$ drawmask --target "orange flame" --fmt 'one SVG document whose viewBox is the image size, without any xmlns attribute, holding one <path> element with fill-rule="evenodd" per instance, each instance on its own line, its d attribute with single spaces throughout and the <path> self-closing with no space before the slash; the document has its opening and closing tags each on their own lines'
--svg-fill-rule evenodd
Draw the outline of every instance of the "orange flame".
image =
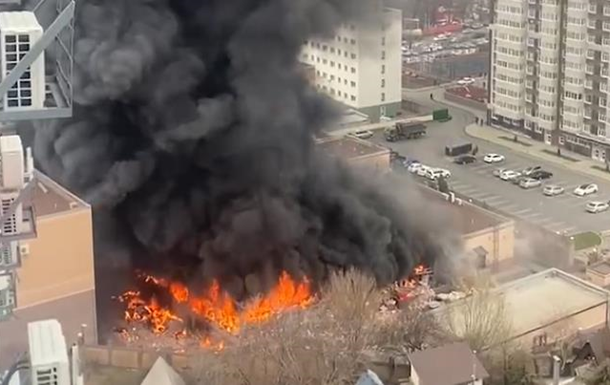
<svg viewBox="0 0 610 385">
<path fill-rule="evenodd" d="M 171 322 L 184 322 L 181 318 L 174 314 L 171 310 L 173 304 L 185 304 L 194 315 L 208 322 L 213 326 L 223 331 L 233 334 L 238 333 L 241 327 L 246 324 L 257 324 L 267 321 L 277 314 L 290 309 L 299 308 L 305 308 L 311 304 L 313 300 L 309 281 L 305 279 L 300 282 L 295 281 L 288 273 L 282 272 L 276 285 L 268 293 L 245 304 L 242 311 L 238 311 L 238 303 L 227 293 L 222 291 L 218 282 L 214 280 L 209 288 L 200 296 L 193 295 L 186 286 L 179 282 L 170 282 L 164 279 L 148 275 L 141 275 L 143 282 L 156 288 L 166 290 L 169 294 L 173 303 L 163 307 L 154 295 L 148 299 L 144 299 L 140 291 L 127 291 L 118 298 L 120 302 L 125 303 L 125 320 L 130 323 L 135 322 L 146 324 L 156 334 L 162 334 L 166 332 Z M 209 347 L 220 351 L 224 346 L 224 342 L 213 342 L 208 336 L 201 341 L 201 346 Z M 176 338 L 186 337 L 188 333 L 185 330 L 175 333 Z"/>
</svg>

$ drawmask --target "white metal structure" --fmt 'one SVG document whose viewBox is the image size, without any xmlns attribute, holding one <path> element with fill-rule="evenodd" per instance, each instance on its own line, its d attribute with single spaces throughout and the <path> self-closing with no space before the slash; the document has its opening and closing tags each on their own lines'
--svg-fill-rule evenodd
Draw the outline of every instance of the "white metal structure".
<svg viewBox="0 0 610 385">
<path fill-rule="evenodd" d="M 42 28 L 33 12 L 0 12 L 0 51 L 2 55 L 0 76 L 3 80 L 15 67 L 20 59 L 24 58 L 34 44 L 39 41 L 43 33 Z M 44 105 L 45 95 L 45 82 L 44 53 L 43 51 L 27 69 L 18 80 L 3 97 L 3 111 L 42 109 Z"/>
<path fill-rule="evenodd" d="M 1 78 L 0 89 L 0 108 L 0 121 L 4 122 L 8 121 L 42 119 L 66 118 L 72 115 L 73 88 L 72 90 L 74 20 L 75 0 L 39 0 L 33 9 L 0 13 L 0 24 L 1 52 L 0 59 Z M 14 4 L 20 1 L 0 0 L 0 4 Z M 54 12 L 54 17 L 37 17 L 38 12 L 47 16 L 49 12 Z M 13 48 L 18 57 L 13 57 Z M 18 36 L 14 43 L 13 36 Z M 25 42 L 27 34 L 29 43 Z M 49 64 L 46 69 L 44 63 Z M 31 94 L 31 98 L 26 95 Z"/>
<path fill-rule="evenodd" d="M 401 80 L 402 74 L 401 50 L 402 30 L 402 14 L 400 10 L 385 8 L 382 12 L 380 25 L 361 24 L 363 25 L 350 24 L 342 25 L 331 40 L 309 40 L 303 47 L 301 61 L 316 68 L 316 87 L 338 101 L 367 114 L 374 122 L 383 117 L 393 117 L 400 107 L 402 96 Z"/>
<path fill-rule="evenodd" d="M 60 323 L 56 320 L 46 320 L 28 323 L 29 352 L 30 358 L 31 380 L 32 385 L 70 385 L 70 367 L 66 343 Z"/>
</svg>

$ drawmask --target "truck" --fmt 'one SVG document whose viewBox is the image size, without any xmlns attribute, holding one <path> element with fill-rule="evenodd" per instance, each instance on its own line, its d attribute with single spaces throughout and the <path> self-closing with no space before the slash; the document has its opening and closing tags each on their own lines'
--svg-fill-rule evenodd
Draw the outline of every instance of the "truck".
<svg viewBox="0 0 610 385">
<path fill-rule="evenodd" d="M 445 155 L 454 157 L 472 152 L 473 146 L 471 142 L 460 142 L 451 144 L 445 146 Z"/>
<path fill-rule="evenodd" d="M 395 125 L 388 127 L 384 130 L 384 134 L 386 141 L 391 142 L 398 141 L 404 139 L 411 139 L 418 138 L 426 134 L 426 126 L 422 124 L 416 123 L 396 123 Z"/>
</svg>

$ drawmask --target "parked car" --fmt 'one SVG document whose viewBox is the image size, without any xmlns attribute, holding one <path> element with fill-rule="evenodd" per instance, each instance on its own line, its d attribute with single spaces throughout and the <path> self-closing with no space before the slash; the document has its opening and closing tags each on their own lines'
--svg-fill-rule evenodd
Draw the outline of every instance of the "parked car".
<svg viewBox="0 0 610 385">
<path fill-rule="evenodd" d="M 420 164 L 422 163 L 418 160 L 406 157 L 401 162 L 404 167 L 407 168 L 411 165 L 414 164 Z"/>
<path fill-rule="evenodd" d="M 501 162 L 505 160 L 505 158 L 503 155 L 492 153 L 488 154 L 486 154 L 483 159 L 484 162 L 489 163 L 497 163 Z"/>
<path fill-rule="evenodd" d="M 529 177 L 535 179 L 542 180 L 551 178 L 553 175 L 552 173 L 544 170 L 538 170 L 529 174 Z"/>
<path fill-rule="evenodd" d="M 425 173 L 425 177 L 430 180 L 436 180 L 440 177 L 447 179 L 451 177 L 451 173 L 447 170 L 436 168 L 431 168 Z"/>
<path fill-rule="evenodd" d="M 373 137 L 374 133 L 372 131 L 368 130 L 360 130 L 362 131 L 357 131 L 353 133 L 353 137 L 354 136 L 360 139 L 368 139 L 372 137 Z"/>
<path fill-rule="evenodd" d="M 535 172 L 540 171 L 541 171 L 541 166 L 532 166 L 524 169 L 522 172 L 523 175 L 529 176 Z"/>
<path fill-rule="evenodd" d="M 597 185 L 593 183 L 587 183 L 589 184 L 584 184 L 577 187 L 573 192 L 575 195 L 580 196 L 584 196 L 596 193 L 599 190 Z"/>
<path fill-rule="evenodd" d="M 462 165 L 464 164 L 468 164 L 476 162 L 476 157 L 472 155 L 462 155 L 458 157 L 457 156 L 454 160 L 454 163 Z"/>
<path fill-rule="evenodd" d="M 531 178 L 527 178 L 522 180 L 521 181 L 519 184 L 520 187 L 526 189 L 537 187 L 541 186 L 542 182 L 540 180 Z"/>
<path fill-rule="evenodd" d="M 428 171 L 428 170 L 433 169 L 432 167 L 421 164 L 419 168 L 417 170 L 417 175 L 420 176 L 424 177 Z"/>
<path fill-rule="evenodd" d="M 497 168 L 493 171 L 493 175 L 497 177 L 500 177 L 503 172 L 507 171 L 507 169 L 505 168 Z"/>
<path fill-rule="evenodd" d="M 517 177 L 512 179 L 511 182 L 512 183 L 516 185 L 520 185 L 520 183 L 524 180 L 528 179 L 529 178 L 523 175 L 521 175 Z"/>
<path fill-rule="evenodd" d="M 547 196 L 554 196 L 562 194 L 565 191 L 563 187 L 556 185 L 546 185 L 543 190 L 543 194 Z"/>
<path fill-rule="evenodd" d="M 586 211 L 590 213 L 597 213 L 602 212 L 607 210 L 610 206 L 607 202 L 598 201 L 594 201 L 592 202 L 588 202 L 586 205 Z"/>
<path fill-rule="evenodd" d="M 411 163 L 407 168 L 408 171 L 415 174 L 418 174 L 419 171 L 422 166 L 425 167 L 423 164 L 419 163 Z"/>
<path fill-rule="evenodd" d="M 509 181 L 522 175 L 518 172 L 513 170 L 507 170 L 500 174 L 500 179 L 504 180 L 505 181 Z"/>
</svg>

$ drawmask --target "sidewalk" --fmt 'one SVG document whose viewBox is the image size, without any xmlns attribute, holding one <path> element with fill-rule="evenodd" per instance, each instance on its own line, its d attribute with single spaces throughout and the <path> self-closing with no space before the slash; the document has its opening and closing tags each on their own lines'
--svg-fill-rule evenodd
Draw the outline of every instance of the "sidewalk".
<svg viewBox="0 0 610 385">
<path fill-rule="evenodd" d="M 552 163 L 579 173 L 610 181 L 610 173 L 592 168 L 592 166 L 604 167 L 605 166 L 601 163 L 577 154 L 563 150 L 562 154 L 574 160 L 567 159 L 554 155 L 557 148 L 544 143 L 533 140 L 523 135 L 518 135 L 518 143 L 503 138 L 513 138 L 515 133 L 511 131 L 499 129 L 484 125 L 470 124 L 465 129 L 465 133 L 469 136 L 499 145 L 520 153 Z M 552 151 L 552 155 L 543 150 Z"/>
</svg>

